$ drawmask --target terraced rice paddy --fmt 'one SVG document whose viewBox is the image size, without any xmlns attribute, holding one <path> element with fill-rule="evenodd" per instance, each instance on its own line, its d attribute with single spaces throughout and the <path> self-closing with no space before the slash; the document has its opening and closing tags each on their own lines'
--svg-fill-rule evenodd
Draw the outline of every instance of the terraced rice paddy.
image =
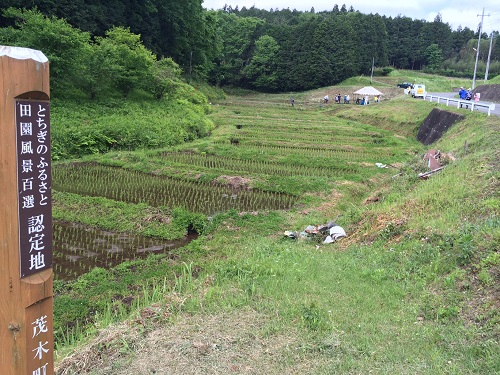
<svg viewBox="0 0 500 375">
<path fill-rule="evenodd" d="M 53 249 L 54 271 L 57 279 L 73 279 L 95 267 L 111 268 L 127 260 L 132 260 L 144 258 L 153 253 L 167 253 L 172 250 L 185 245 L 198 236 L 192 232 L 179 240 L 169 241 L 130 234 L 107 231 L 75 223 L 69 223 L 54 221 L 53 226 Z"/>
<path fill-rule="evenodd" d="M 128 203 L 145 203 L 150 206 L 170 209 L 181 207 L 189 211 L 211 215 L 232 210 L 243 212 L 293 209 L 305 193 L 332 189 L 337 181 L 369 179 L 380 171 L 374 166 L 376 162 L 390 163 L 398 160 L 399 153 L 403 152 L 402 141 L 382 129 L 337 117 L 334 111 L 319 110 L 316 105 L 304 110 L 294 109 L 281 103 L 268 103 L 241 99 L 225 103 L 214 111 L 213 118 L 218 125 L 210 138 L 172 150 L 149 151 L 147 158 L 124 153 L 110 160 L 103 156 L 92 162 L 57 163 L 53 169 L 53 188 L 58 191 L 88 196 L 97 196 Z M 143 253 L 168 251 L 171 244 L 152 239 L 131 237 L 87 228 L 74 224 L 55 223 L 55 271 L 63 278 L 81 273 L 95 266 L 112 266 Z M 226 183 L 234 178 L 249 182 L 237 185 Z M 133 170 L 115 166 L 131 164 L 140 165 Z"/>
<path fill-rule="evenodd" d="M 279 209 L 286 209 L 292 206 L 296 198 L 290 195 L 266 191 L 238 189 L 194 182 L 130 171 L 114 167 L 92 164 L 81 164 L 77 163 L 56 167 L 53 176 L 53 184 L 55 189 L 82 195 L 101 196 L 111 199 L 131 203 L 146 203 L 153 207 L 165 206 L 170 208 L 183 207 L 191 211 L 212 214 L 233 209 L 240 211 Z"/>
<path fill-rule="evenodd" d="M 278 176 L 316 176 L 320 175 L 329 177 L 342 176 L 347 173 L 356 173 L 357 167 L 343 164 L 319 166 L 309 166 L 293 165 L 263 160 L 264 161 L 248 160 L 228 157 L 209 155 L 203 155 L 179 152 L 177 153 L 169 153 L 163 154 L 169 163 L 176 163 L 185 165 L 189 165 L 223 171 L 230 171 L 234 173 L 247 175 L 256 173 L 260 174 Z"/>
</svg>

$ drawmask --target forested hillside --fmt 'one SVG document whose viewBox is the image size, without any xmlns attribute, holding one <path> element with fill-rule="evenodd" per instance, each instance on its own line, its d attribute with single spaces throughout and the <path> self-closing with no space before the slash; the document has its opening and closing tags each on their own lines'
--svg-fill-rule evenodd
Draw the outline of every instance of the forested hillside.
<svg viewBox="0 0 500 375">
<path fill-rule="evenodd" d="M 90 34 L 72 26 L 62 19 L 46 16 L 35 10 L 21 10 L 10 8 L 3 14 L 15 21 L 14 27 L 0 28 L 0 45 L 29 47 L 42 51 L 50 60 L 52 116 L 52 158 L 55 160 L 105 152 L 112 150 L 126 150 L 170 146 L 206 136 L 214 126 L 207 116 L 210 110 L 207 97 L 183 79 L 180 66 L 170 58 L 159 58 L 143 45 L 138 35 L 123 27 L 113 27 L 105 32 L 105 36 L 92 38 Z M 205 85 L 206 91 L 215 91 Z"/>
<path fill-rule="evenodd" d="M 376 14 L 363 14 L 350 7 L 334 5 L 331 11 L 315 12 L 313 7 L 307 12 L 285 9 L 264 10 L 253 7 L 240 9 L 228 7 L 217 11 L 204 10 L 202 0 L 104 1 L 86 2 L 82 0 L 68 1 L 34 0 L 26 4 L 19 0 L 4 0 L 1 10 L 0 27 L 23 28 L 22 13 L 4 12 L 9 7 L 36 9 L 43 15 L 66 20 L 69 25 L 83 33 L 89 40 L 97 44 L 119 26 L 138 36 L 146 49 L 159 58 L 170 58 L 182 68 L 184 76 L 204 80 L 217 85 L 228 85 L 270 91 L 296 91 L 334 84 L 354 75 L 370 75 L 373 61 L 376 68 L 376 74 L 387 74 L 391 68 L 424 70 L 428 72 L 460 77 L 472 77 L 475 61 L 475 51 L 478 41 L 478 31 L 460 27 L 455 31 L 438 16 L 431 22 L 400 16 L 394 18 Z M 489 78 L 500 74 L 500 49 L 495 30 L 490 57 Z M 489 54 L 490 35 L 482 33 L 478 66 L 478 76 L 484 75 Z M 47 39 L 24 41 L 25 46 L 47 50 Z M 21 44 L 20 40 L 5 37 L 4 31 L 0 36 L 0 43 Z M 100 64 L 97 58 L 91 71 Z M 73 53 L 70 44 L 65 53 Z M 67 60 L 67 56 L 61 56 L 59 60 Z"/>
</svg>

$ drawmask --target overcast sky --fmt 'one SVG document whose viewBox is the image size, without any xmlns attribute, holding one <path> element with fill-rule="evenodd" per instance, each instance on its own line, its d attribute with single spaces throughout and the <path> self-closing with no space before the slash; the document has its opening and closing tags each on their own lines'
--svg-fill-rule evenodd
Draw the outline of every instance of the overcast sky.
<svg viewBox="0 0 500 375">
<path fill-rule="evenodd" d="M 432 22 L 437 14 L 441 13 L 443 22 L 448 23 L 454 31 L 460 25 L 476 31 L 482 16 L 483 6 L 485 10 L 483 26 L 483 31 L 489 34 L 493 30 L 500 31 L 500 0 L 485 0 L 481 1 L 467 0 L 402 0 L 357 0 L 351 3 L 332 0 L 312 0 L 308 1 L 302 0 L 203 0 L 203 6 L 207 9 L 221 9 L 226 4 L 240 9 L 244 6 L 248 8 L 254 6 L 260 9 L 286 9 L 302 11 L 310 11 L 313 6 L 316 12 L 325 10 L 331 11 L 336 3 L 340 8 L 344 3 L 349 10 L 351 4 L 355 10 L 366 14 L 375 13 L 394 17 L 398 15 L 405 16 L 415 19 L 422 19 Z"/>
</svg>

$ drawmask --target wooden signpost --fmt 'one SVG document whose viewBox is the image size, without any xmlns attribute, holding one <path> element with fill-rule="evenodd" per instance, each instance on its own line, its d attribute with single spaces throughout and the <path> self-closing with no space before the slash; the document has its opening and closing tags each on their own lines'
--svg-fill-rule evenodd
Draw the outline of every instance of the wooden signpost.
<svg viewBox="0 0 500 375">
<path fill-rule="evenodd" d="M 0 374 L 5 375 L 50 375 L 54 372 L 53 315 L 52 227 L 50 137 L 49 68 L 49 62 L 42 52 L 25 48 L 0 46 Z"/>
</svg>

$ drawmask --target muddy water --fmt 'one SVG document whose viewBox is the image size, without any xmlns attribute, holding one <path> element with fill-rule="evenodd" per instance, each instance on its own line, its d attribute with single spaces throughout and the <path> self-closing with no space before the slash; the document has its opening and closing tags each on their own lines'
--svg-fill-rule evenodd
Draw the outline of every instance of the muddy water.
<svg viewBox="0 0 500 375">
<path fill-rule="evenodd" d="M 54 221 L 53 226 L 54 235 L 53 242 L 53 268 L 56 279 L 71 280 L 89 271 L 94 267 L 111 268 L 125 261 L 145 258 L 151 254 L 162 254 L 167 253 L 173 249 L 184 246 L 197 237 L 197 234 L 190 234 L 179 240 L 171 241 L 122 233 L 101 230 L 80 224 Z"/>
</svg>

